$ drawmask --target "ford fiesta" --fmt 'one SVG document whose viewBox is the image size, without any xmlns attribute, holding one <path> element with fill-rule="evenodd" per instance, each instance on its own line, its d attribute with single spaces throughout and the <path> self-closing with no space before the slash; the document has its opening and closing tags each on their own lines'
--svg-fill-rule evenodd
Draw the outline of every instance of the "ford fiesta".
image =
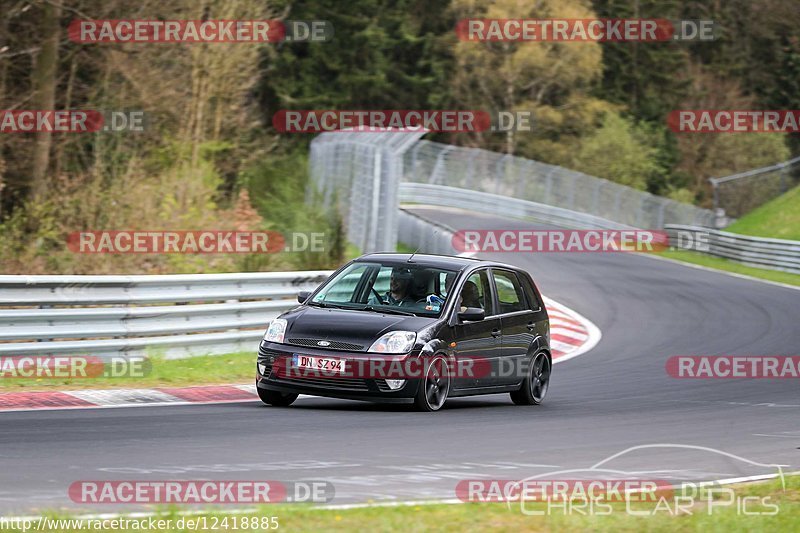
<svg viewBox="0 0 800 533">
<path fill-rule="evenodd" d="M 516 405 L 537 405 L 543 401 L 549 386 L 552 364 L 548 315 L 536 286 L 529 274 L 510 265 L 467 258 L 429 255 L 380 253 L 365 255 L 343 266 L 315 291 L 298 294 L 299 306 L 271 321 L 259 347 L 256 384 L 261 401 L 274 406 L 290 406 L 300 394 L 395 403 L 409 403 L 424 411 L 438 411 L 450 397 L 508 392 Z"/>
</svg>

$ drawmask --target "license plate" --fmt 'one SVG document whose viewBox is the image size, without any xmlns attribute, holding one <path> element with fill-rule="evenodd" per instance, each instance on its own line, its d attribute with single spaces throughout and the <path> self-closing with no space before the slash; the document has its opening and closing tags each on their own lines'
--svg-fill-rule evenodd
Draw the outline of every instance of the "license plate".
<svg viewBox="0 0 800 533">
<path fill-rule="evenodd" d="M 344 360 L 340 359 L 320 357 L 296 354 L 293 354 L 292 361 L 293 366 L 297 368 L 310 369 L 334 373 L 344 373 Z"/>
</svg>

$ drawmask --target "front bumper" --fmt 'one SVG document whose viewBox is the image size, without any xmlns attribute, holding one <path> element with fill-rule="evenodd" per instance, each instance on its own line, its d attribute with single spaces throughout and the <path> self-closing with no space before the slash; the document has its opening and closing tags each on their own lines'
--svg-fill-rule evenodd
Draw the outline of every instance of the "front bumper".
<svg viewBox="0 0 800 533">
<path fill-rule="evenodd" d="M 294 393 L 348 399 L 393 403 L 411 403 L 416 395 L 421 379 L 408 378 L 400 389 L 391 390 L 383 378 L 370 375 L 359 375 L 343 377 L 327 375 L 302 376 L 280 370 L 286 369 L 294 354 L 340 359 L 344 359 L 346 363 L 359 361 L 365 364 L 380 357 L 374 354 L 315 349 L 306 347 L 278 344 L 261 341 L 258 352 L 256 385 L 260 388 L 287 393 Z M 419 358 L 419 349 L 411 352 L 402 358 Z M 263 365 L 266 369 L 262 372 L 259 367 Z"/>
</svg>

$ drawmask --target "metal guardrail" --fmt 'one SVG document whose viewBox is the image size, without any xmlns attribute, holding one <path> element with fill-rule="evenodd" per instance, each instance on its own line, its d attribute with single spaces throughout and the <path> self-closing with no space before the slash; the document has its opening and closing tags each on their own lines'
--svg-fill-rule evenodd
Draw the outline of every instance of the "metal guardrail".
<svg viewBox="0 0 800 533">
<path fill-rule="evenodd" d="M 478 213 L 523 218 L 567 228 L 582 229 L 632 229 L 632 227 L 590 214 L 572 211 L 562 208 L 530 201 L 494 194 L 447 186 L 416 183 L 401 183 L 399 193 L 401 203 L 421 203 L 447 207 L 454 207 L 474 211 Z M 400 239 L 404 238 L 401 230 Z"/>
<path fill-rule="evenodd" d="M 137 356 L 159 353 L 169 358 L 192 355 L 254 351 L 269 319 L 296 305 L 295 295 L 299 290 L 311 290 L 329 276 L 331 271 L 138 276 L 0 276 L 0 356 L 84 354 L 102 356 Z"/>
<path fill-rule="evenodd" d="M 400 209 L 398 218 L 399 240 L 404 244 L 422 253 L 449 255 L 455 255 L 459 253 L 453 248 L 452 243 L 454 233 L 451 228 L 428 220 L 413 213 Z"/>
<path fill-rule="evenodd" d="M 718 223 L 714 212 L 561 167 L 510 155 L 479 149 L 420 140 L 424 132 L 386 131 L 376 132 L 325 132 L 314 138 L 310 152 L 311 186 L 307 192 L 309 199 L 317 197 L 326 207 L 337 206 L 343 218 L 349 240 L 366 252 L 394 249 L 399 222 L 396 217 L 398 201 L 421 201 L 404 199 L 403 191 L 406 184 L 443 186 L 495 195 L 505 201 L 510 198 L 552 208 L 552 213 L 559 213 L 560 225 L 565 225 L 570 217 L 575 219 L 568 227 L 583 224 L 584 216 L 599 220 L 614 221 L 616 227 L 662 228 L 667 223 L 713 226 Z M 594 223 L 591 227 L 604 227 Z"/>
<path fill-rule="evenodd" d="M 757 237 L 737 234 L 697 226 L 679 225 L 667 225 L 665 229 L 670 237 L 670 243 L 681 249 L 689 249 L 732 260 L 750 266 L 800 274 L 800 241 L 787 240 Z"/>
<path fill-rule="evenodd" d="M 523 200 L 444 186 L 403 183 L 400 188 L 401 202 L 419 202 L 445 207 L 455 207 L 483 213 L 527 219 L 568 228 L 633 229 L 601 218 Z M 800 241 L 765 238 L 735 234 L 700 226 L 684 225 L 666 225 L 665 229 L 670 237 L 670 243 L 678 248 L 687 249 L 733 260 L 749 266 L 800 274 Z M 453 229 L 401 209 L 399 219 L 400 241 L 425 253 L 454 254 L 459 252 L 452 247 Z"/>
<path fill-rule="evenodd" d="M 614 221 L 620 224 L 642 228 L 659 229 L 668 223 L 713 226 L 716 219 L 712 211 L 658 196 L 614 182 L 569 169 L 516 156 L 479 149 L 420 140 L 404 153 L 402 169 L 404 173 L 402 181 L 442 185 L 495 194 L 533 202 Z"/>
</svg>

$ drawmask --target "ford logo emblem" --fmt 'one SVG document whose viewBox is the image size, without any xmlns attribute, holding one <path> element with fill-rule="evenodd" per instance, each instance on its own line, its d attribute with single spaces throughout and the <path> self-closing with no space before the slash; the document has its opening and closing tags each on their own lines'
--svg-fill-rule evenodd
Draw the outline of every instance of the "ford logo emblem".
<svg viewBox="0 0 800 533">
<path fill-rule="evenodd" d="M 318 341 L 317 344 L 318 346 L 322 346 L 325 347 L 330 345 L 331 343 L 327 341 Z"/>
</svg>

